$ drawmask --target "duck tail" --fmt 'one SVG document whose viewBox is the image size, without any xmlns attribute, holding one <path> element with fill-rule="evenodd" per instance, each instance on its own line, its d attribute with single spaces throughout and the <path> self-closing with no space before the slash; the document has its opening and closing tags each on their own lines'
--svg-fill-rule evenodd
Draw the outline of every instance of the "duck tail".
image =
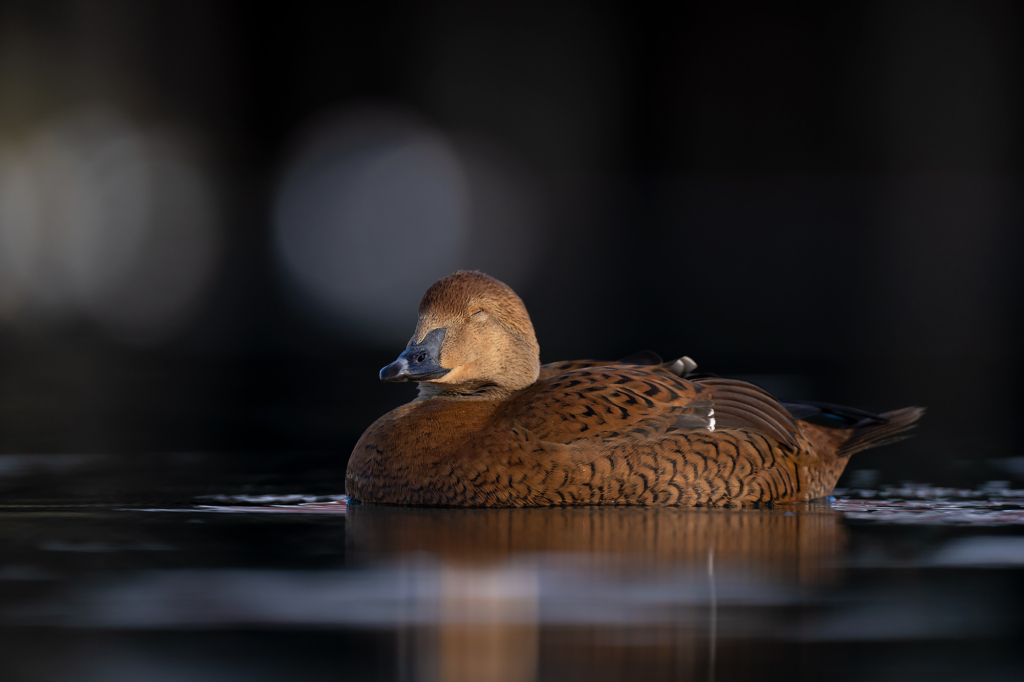
<svg viewBox="0 0 1024 682">
<path fill-rule="evenodd" d="M 845 458 L 862 451 L 900 441 L 910 437 L 906 432 L 915 427 L 917 421 L 925 414 L 925 408 L 919 407 L 907 407 L 878 415 L 886 421 L 880 423 L 876 420 L 870 420 L 866 419 L 854 428 L 854 432 L 850 439 L 841 445 L 836 453 L 838 457 Z"/>
</svg>

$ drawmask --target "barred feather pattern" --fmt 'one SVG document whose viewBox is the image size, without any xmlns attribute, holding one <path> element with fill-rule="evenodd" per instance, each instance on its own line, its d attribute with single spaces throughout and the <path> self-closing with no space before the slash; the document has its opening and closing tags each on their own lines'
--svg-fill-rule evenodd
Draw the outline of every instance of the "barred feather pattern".
<svg viewBox="0 0 1024 682">
<path fill-rule="evenodd" d="M 849 458 L 836 454 L 855 429 L 832 429 L 793 419 L 771 394 L 744 382 L 714 378 L 691 382 L 662 367 L 586 362 L 544 366 L 538 383 L 502 401 L 434 398 L 405 405 L 379 419 L 359 440 L 349 465 L 347 487 L 349 495 L 362 502 L 436 506 L 509 507 L 588 505 L 698 506 L 749 506 L 810 500 L 829 495 Z M 692 424 L 708 413 L 716 415 L 707 428 L 678 427 L 679 423 Z"/>
</svg>

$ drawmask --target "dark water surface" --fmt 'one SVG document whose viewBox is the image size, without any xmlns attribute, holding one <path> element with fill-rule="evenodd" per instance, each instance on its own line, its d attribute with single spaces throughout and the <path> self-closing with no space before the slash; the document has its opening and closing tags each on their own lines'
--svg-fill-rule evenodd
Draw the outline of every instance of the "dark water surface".
<svg viewBox="0 0 1024 682">
<path fill-rule="evenodd" d="M 83 455 L 0 455 L 0 653 L 4 681 L 400 680 L 483 681 L 573 680 L 1018 680 L 1024 678 L 1024 493 L 996 484 L 973 490 L 916 487 L 838 491 L 835 501 L 775 510 L 575 509 L 513 510 L 443 510 L 346 506 L 339 496 L 342 474 L 332 456 L 253 457 L 183 454 L 122 457 Z"/>
</svg>

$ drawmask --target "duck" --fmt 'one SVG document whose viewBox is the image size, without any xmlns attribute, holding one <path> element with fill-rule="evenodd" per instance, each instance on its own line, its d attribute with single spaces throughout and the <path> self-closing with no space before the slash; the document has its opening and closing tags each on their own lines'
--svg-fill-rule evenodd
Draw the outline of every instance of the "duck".
<svg viewBox="0 0 1024 682">
<path fill-rule="evenodd" d="M 405 350 L 378 374 L 383 382 L 418 382 L 418 397 L 377 419 L 358 439 L 346 468 L 346 493 L 351 503 L 440 507 L 556 507 L 617 505 L 656 507 L 763 507 L 827 498 L 853 454 L 905 438 L 924 413 L 923 407 L 909 407 L 879 414 L 813 401 L 783 402 L 753 383 L 698 372 L 696 363 L 688 357 L 666 362 L 649 350 L 617 361 L 581 360 L 541 364 L 539 345 L 526 306 L 509 286 L 479 271 L 458 271 L 431 284 L 419 303 L 417 325 Z"/>
</svg>

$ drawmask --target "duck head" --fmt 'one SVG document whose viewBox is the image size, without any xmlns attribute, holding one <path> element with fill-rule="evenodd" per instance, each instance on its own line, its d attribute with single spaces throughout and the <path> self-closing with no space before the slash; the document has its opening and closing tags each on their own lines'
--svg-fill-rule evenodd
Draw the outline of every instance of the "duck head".
<svg viewBox="0 0 1024 682">
<path fill-rule="evenodd" d="M 447 394 L 479 395 L 511 392 L 525 388 L 536 381 L 540 370 L 539 349 L 529 316 L 522 301 L 507 285 L 482 273 L 459 271 L 436 282 L 428 289 L 420 303 L 417 328 L 405 351 L 393 362 L 380 371 L 381 381 L 417 381 L 428 395 Z"/>
</svg>

